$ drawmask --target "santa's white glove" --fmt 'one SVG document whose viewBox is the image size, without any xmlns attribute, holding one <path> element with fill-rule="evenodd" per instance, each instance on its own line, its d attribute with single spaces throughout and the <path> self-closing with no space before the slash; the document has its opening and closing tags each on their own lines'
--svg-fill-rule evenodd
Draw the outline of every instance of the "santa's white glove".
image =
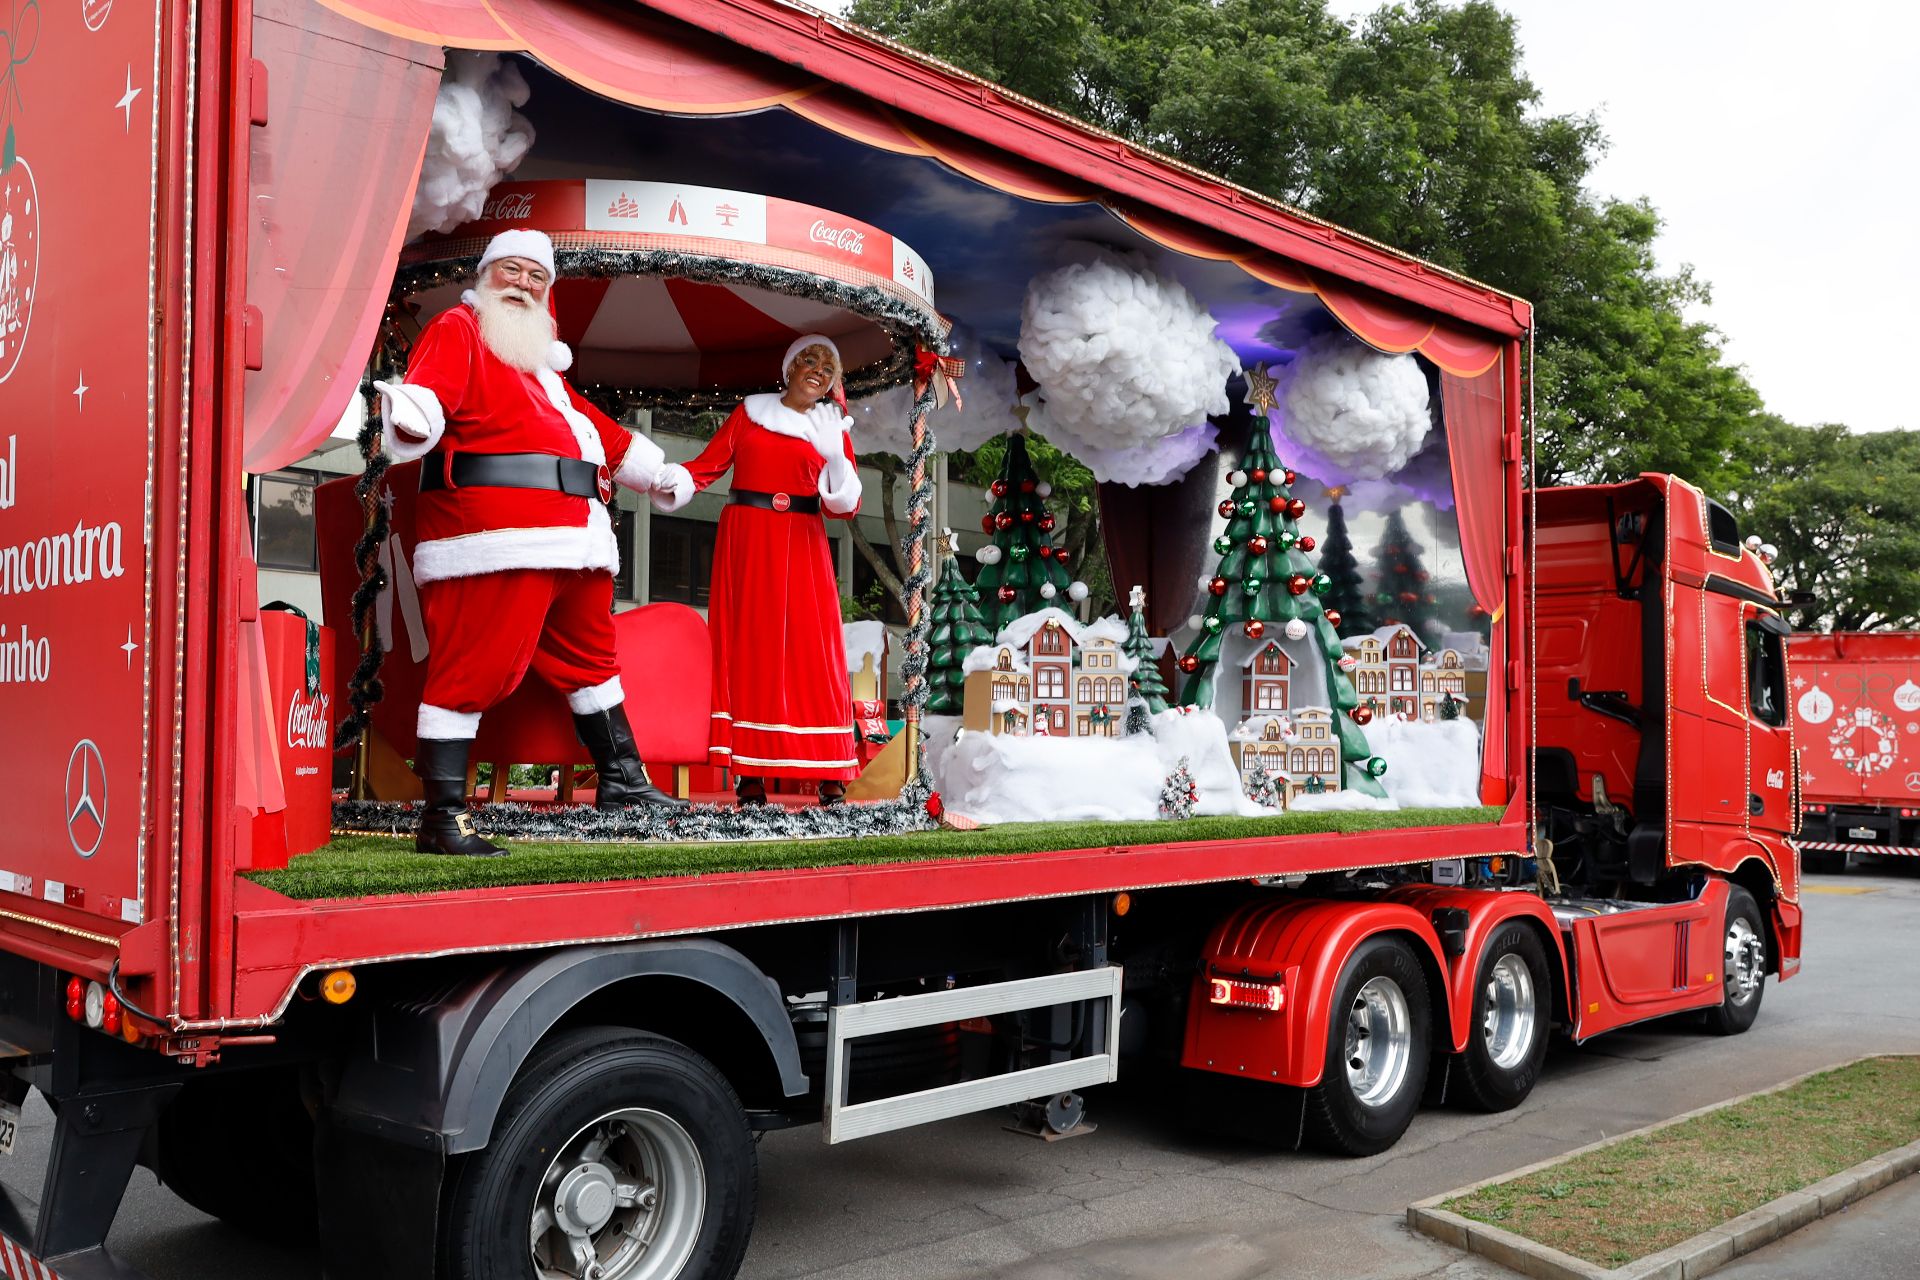
<svg viewBox="0 0 1920 1280">
<path fill-rule="evenodd" d="M 649 496 L 656 509 L 668 513 L 677 511 L 686 505 L 695 491 L 695 484 L 687 468 L 679 463 L 666 463 L 660 469 Z"/>
<path fill-rule="evenodd" d="M 808 438 L 821 457 L 830 463 L 845 456 L 845 439 L 853 424 L 853 420 L 839 409 L 838 405 L 829 400 L 822 400 L 806 412 L 805 419 L 808 425 Z"/>
</svg>

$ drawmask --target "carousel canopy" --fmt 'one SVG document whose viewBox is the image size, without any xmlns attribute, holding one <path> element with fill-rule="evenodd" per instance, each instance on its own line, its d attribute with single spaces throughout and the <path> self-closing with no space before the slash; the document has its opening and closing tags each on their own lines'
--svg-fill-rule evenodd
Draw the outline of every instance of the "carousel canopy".
<svg viewBox="0 0 1920 1280">
<path fill-rule="evenodd" d="M 481 217 L 444 236 L 430 236 L 402 252 L 399 286 L 426 318 L 457 302 L 471 266 L 494 234 L 510 227 L 537 227 L 553 238 L 559 275 L 554 291 L 559 337 L 575 349 L 573 380 L 584 389 L 648 392 L 679 402 L 728 399 L 777 384 L 780 355 L 802 333 L 823 333 L 835 340 L 846 363 L 848 388 L 857 392 L 906 379 L 917 343 L 935 345 L 949 327 L 933 306 L 934 282 L 926 262 L 906 242 L 855 218 L 794 201 L 729 189 L 662 181 L 579 179 L 508 183 L 494 188 Z"/>
</svg>

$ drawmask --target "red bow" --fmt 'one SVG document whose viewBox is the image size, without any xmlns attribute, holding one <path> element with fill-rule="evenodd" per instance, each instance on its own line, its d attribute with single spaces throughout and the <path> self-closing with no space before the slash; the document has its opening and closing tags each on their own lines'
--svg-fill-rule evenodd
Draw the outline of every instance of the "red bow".
<svg viewBox="0 0 1920 1280">
<path fill-rule="evenodd" d="M 919 347 L 916 352 L 914 371 L 914 385 L 917 392 L 925 388 L 930 382 L 934 384 L 937 405 L 944 406 L 950 394 L 957 408 L 964 409 L 957 381 L 966 374 L 965 361 L 955 356 L 943 356 L 925 347 Z"/>
</svg>

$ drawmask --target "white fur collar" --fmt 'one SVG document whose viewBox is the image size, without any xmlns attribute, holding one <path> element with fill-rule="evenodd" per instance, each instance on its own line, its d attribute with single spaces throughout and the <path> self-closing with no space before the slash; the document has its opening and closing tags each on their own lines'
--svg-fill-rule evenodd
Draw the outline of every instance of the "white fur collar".
<svg viewBox="0 0 1920 1280">
<path fill-rule="evenodd" d="M 568 344 L 555 340 L 548 349 L 547 365 L 556 372 L 567 372 L 573 363 L 573 354 Z M 473 289 L 462 291 L 461 302 L 478 313 L 478 297 Z"/>
<path fill-rule="evenodd" d="M 784 404 L 779 393 L 768 392 L 745 396 L 742 406 L 751 421 L 777 434 L 802 439 L 811 439 L 812 431 L 807 415 L 794 410 Z M 822 401 L 830 406 L 832 401 Z"/>
</svg>

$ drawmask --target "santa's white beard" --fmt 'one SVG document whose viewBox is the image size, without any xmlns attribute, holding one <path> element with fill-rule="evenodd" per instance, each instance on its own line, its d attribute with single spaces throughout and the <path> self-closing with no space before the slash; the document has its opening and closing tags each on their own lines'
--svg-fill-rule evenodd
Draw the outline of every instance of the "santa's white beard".
<svg viewBox="0 0 1920 1280">
<path fill-rule="evenodd" d="M 483 343 L 499 358 L 510 366 L 529 373 L 548 367 L 548 357 L 555 334 L 553 317 L 533 304 L 531 296 L 518 288 L 495 291 L 484 289 L 476 290 L 476 309 Z M 524 306 L 509 305 L 504 299 L 516 296 L 526 302 Z"/>
</svg>

